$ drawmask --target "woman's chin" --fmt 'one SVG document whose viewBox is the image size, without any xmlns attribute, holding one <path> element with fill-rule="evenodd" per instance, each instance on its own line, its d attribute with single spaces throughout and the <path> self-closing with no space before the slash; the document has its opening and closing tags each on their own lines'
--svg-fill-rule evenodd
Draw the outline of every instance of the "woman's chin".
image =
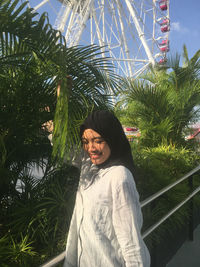
<svg viewBox="0 0 200 267">
<path fill-rule="evenodd" d="M 91 162 L 96 165 L 99 165 L 103 163 L 104 161 L 105 163 L 105 159 L 101 157 L 97 156 L 99 157 L 96 156 L 94 157 L 90 157 Z"/>
<path fill-rule="evenodd" d="M 92 158 L 91 161 L 93 164 L 98 165 L 102 163 L 103 163 L 100 159 L 96 159 Z"/>
</svg>

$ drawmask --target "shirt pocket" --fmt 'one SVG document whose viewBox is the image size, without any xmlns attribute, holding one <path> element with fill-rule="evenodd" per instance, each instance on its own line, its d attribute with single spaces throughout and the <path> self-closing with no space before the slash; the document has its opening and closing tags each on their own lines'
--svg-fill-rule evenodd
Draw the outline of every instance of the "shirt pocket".
<svg viewBox="0 0 200 267">
<path fill-rule="evenodd" d="M 96 203 L 96 206 L 95 204 L 92 218 L 94 226 L 95 231 L 97 235 L 109 237 L 111 234 L 112 230 L 111 207 L 109 204 L 109 203 L 102 202 L 100 203 Z"/>
</svg>

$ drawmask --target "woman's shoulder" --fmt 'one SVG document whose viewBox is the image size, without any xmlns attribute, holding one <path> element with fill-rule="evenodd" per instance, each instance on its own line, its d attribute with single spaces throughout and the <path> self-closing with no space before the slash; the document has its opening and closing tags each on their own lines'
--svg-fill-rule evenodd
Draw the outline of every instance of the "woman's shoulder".
<svg viewBox="0 0 200 267">
<path fill-rule="evenodd" d="M 109 167 L 105 175 L 106 175 L 109 180 L 112 184 L 116 185 L 116 186 L 123 183 L 132 183 L 134 181 L 133 176 L 129 169 L 126 167 L 122 165 L 119 165 L 115 166 Z"/>
<path fill-rule="evenodd" d="M 126 175 L 124 176 L 128 175 L 132 175 L 129 169 L 126 167 L 122 165 L 117 165 L 115 166 L 115 165 L 109 168 L 109 172 L 118 175 L 116 174 L 121 175 Z"/>
</svg>

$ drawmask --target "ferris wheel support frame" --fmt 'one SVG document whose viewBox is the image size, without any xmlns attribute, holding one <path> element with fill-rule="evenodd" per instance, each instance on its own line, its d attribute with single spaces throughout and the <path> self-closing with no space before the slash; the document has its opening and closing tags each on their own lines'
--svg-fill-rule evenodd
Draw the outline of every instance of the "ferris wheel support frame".
<svg viewBox="0 0 200 267">
<path fill-rule="evenodd" d="M 62 31 L 64 30 L 64 26 L 69 16 L 70 10 L 72 11 L 69 21 L 68 28 L 65 36 L 66 40 L 69 40 L 69 47 L 70 45 L 71 47 L 72 43 L 69 39 L 73 24 L 75 20 L 75 17 L 80 15 L 79 13 L 77 16 L 77 12 L 79 5 L 80 7 L 80 1 L 77 5 L 77 2 L 73 1 L 73 3 L 71 6 L 67 5 L 60 20 L 60 22 L 57 28 Z M 148 59 L 150 63 L 154 66 L 155 64 L 155 60 L 148 46 L 143 32 L 137 17 L 136 12 L 134 8 L 131 4 L 129 0 L 125 0 L 125 2 L 130 13 L 134 23 L 140 39 L 146 53 Z M 76 40 L 73 40 L 73 46 L 78 44 L 82 34 L 86 25 L 87 20 L 89 19 L 89 15 L 91 10 L 91 6 L 95 7 L 94 6 L 94 0 L 86 0 L 84 1 L 84 5 L 82 8 L 83 12 L 85 13 L 83 17 L 79 22 L 78 28 L 76 32 L 76 37 L 75 35 Z M 124 44 L 126 57 L 129 58 L 129 51 L 126 38 L 124 32 L 124 27 L 122 19 L 122 14 L 119 0 L 115 0 L 115 2 L 118 7 L 118 11 L 121 30 L 122 35 L 121 37 L 123 41 Z M 96 26 L 99 43 L 99 44 L 102 48 L 105 44 L 105 36 L 103 31 L 103 36 L 102 37 L 99 27 L 94 7 L 93 10 L 92 16 L 94 20 Z M 128 65 L 129 73 L 132 73 L 131 65 L 129 63 Z M 101 51 L 104 53 L 105 49 Z M 104 4 L 104 1 L 101 3 Z M 103 16 L 102 14 L 102 18 L 103 20 Z M 104 24 L 104 19 L 103 22 Z M 134 63 L 134 58 L 133 61 Z"/>
<path fill-rule="evenodd" d="M 95 0 L 88 0 L 85 5 L 85 6 L 89 7 L 86 9 L 86 11 L 83 18 L 82 22 L 80 26 L 80 32 L 77 37 L 76 40 L 77 41 L 73 44 L 77 45 L 79 42 L 83 31 L 86 26 L 86 23 L 89 18 L 89 16 L 91 8 L 92 2 Z"/>
<path fill-rule="evenodd" d="M 141 43 L 142 43 L 148 58 L 150 62 L 153 66 L 155 65 L 155 61 L 149 48 L 147 44 L 146 39 L 145 40 L 144 34 L 141 28 L 137 18 L 136 13 L 134 9 L 129 0 L 125 0 L 126 3 L 131 15 L 135 25 L 136 29 L 138 33 L 139 39 L 140 37 Z"/>
<path fill-rule="evenodd" d="M 118 10 L 120 25 L 122 33 L 122 36 L 124 44 L 125 49 L 125 53 L 127 56 L 127 58 L 130 58 L 129 50 L 127 42 L 127 39 L 125 35 L 124 24 L 123 25 L 122 15 L 121 6 L 119 0 L 116 0 L 117 6 L 118 6 Z M 128 62 L 128 66 L 129 72 L 131 76 L 133 75 L 132 72 L 132 70 L 130 62 Z"/>
<path fill-rule="evenodd" d="M 43 0 L 41 3 L 34 7 L 35 10 L 39 9 L 41 7 L 50 0 Z"/>
<path fill-rule="evenodd" d="M 65 33 L 65 37 L 67 44 L 69 47 L 78 45 L 84 33 L 86 27 L 90 28 L 89 36 L 85 37 L 85 42 L 90 37 L 90 43 L 99 45 L 102 53 L 102 58 L 109 52 L 109 57 L 112 62 L 116 62 L 116 67 L 120 69 L 124 75 L 135 76 L 144 71 L 148 66 L 157 64 L 156 59 L 159 57 L 166 58 L 166 51 L 160 49 L 160 53 L 154 54 L 161 44 L 157 42 L 161 39 L 167 39 L 168 41 L 169 32 L 164 32 L 162 36 L 157 37 L 156 26 L 163 19 L 169 19 L 169 0 L 166 0 L 167 8 L 160 11 L 158 9 L 160 2 L 159 0 L 151 0 L 152 4 L 150 8 L 145 11 L 151 12 L 153 21 L 152 36 L 151 40 L 146 34 L 147 32 L 145 28 L 147 13 L 144 12 L 143 17 L 141 17 L 143 8 L 145 3 L 142 1 L 128 0 L 120 1 L 122 0 L 79 0 L 81 1 L 73 0 L 69 2 L 63 0 L 59 0 L 61 3 L 60 9 L 56 12 L 57 16 L 54 27 L 60 31 Z M 136 35 L 141 44 L 138 47 L 138 52 L 143 51 L 140 57 L 138 59 L 137 51 L 130 43 L 130 38 L 135 39 Z M 55 9 L 50 0 L 42 0 L 34 8 L 36 11 L 49 2 L 50 7 Z M 127 27 L 130 27 L 130 37 L 126 35 Z M 104 15 L 107 10 L 110 14 L 110 20 Z M 161 17 L 157 20 L 157 13 Z M 152 43 L 152 47 L 150 47 L 150 39 Z M 108 25 L 109 31 L 105 30 Z M 127 10 L 129 13 L 129 18 L 127 15 Z M 145 60 L 141 57 L 146 58 Z"/>
<path fill-rule="evenodd" d="M 58 18 L 57 19 L 54 26 L 55 26 L 55 29 L 56 27 L 59 31 L 64 32 L 64 26 L 67 19 L 69 15 L 71 9 L 70 5 L 69 5 L 65 7 L 63 11 L 61 7 L 61 11 L 58 13 L 62 13 L 61 15 L 61 19 L 60 24 Z"/>
</svg>

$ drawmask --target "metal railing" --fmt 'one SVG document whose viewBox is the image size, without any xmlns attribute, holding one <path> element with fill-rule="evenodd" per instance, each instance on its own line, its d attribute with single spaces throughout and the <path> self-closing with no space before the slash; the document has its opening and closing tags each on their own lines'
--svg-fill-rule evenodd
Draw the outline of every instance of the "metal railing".
<svg viewBox="0 0 200 267">
<path fill-rule="evenodd" d="M 179 179 L 173 183 L 167 186 L 161 190 L 154 194 L 148 198 L 141 202 L 141 208 L 142 208 L 149 204 L 156 199 L 174 187 L 190 177 L 196 173 L 200 170 L 200 165 L 198 165 L 198 166 Z M 157 228 L 166 220 L 171 216 L 179 209 L 191 199 L 199 192 L 200 192 L 200 186 L 199 186 L 186 198 L 180 203 L 171 210 L 156 223 L 146 230 L 142 235 L 143 238 L 145 238 L 150 234 Z M 51 267 L 55 266 L 63 261 L 65 256 L 65 251 L 60 254 L 44 264 L 39 267 Z"/>
<path fill-rule="evenodd" d="M 145 200 L 141 202 L 141 206 L 142 208 L 147 205 L 151 203 L 151 202 L 159 197 L 177 185 L 193 175 L 194 174 L 200 170 L 200 165 L 189 172 L 181 178 L 176 181 L 168 186 L 167 186 L 161 190 L 151 196 Z M 172 215 L 180 208 L 186 203 L 199 192 L 200 192 L 200 186 L 194 190 L 189 196 L 176 206 L 164 216 L 155 224 L 153 225 L 142 234 L 143 239 L 144 238 L 146 237 L 152 232 L 160 225 Z"/>
</svg>

